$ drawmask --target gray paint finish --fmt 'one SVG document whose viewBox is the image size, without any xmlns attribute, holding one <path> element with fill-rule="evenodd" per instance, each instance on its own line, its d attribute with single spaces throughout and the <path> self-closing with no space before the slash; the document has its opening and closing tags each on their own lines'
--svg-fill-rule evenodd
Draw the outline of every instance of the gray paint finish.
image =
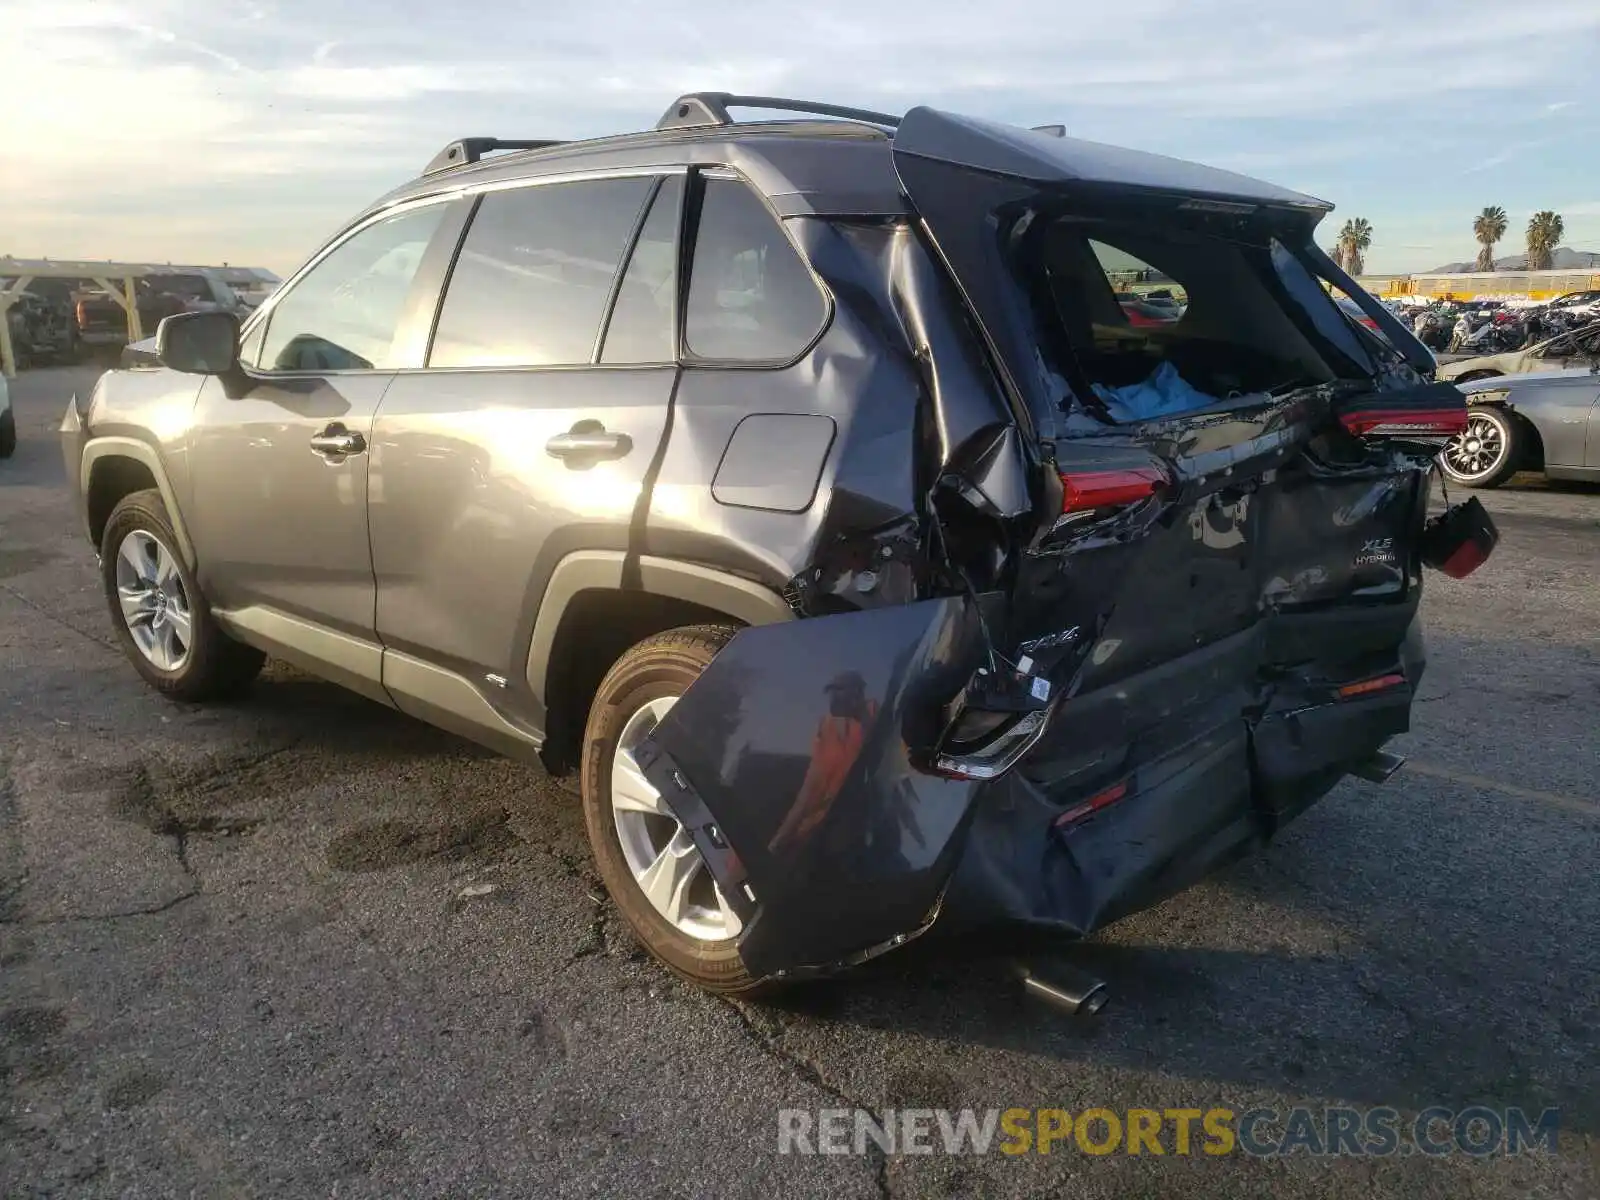
<svg viewBox="0 0 1600 1200">
<path fill-rule="evenodd" d="M 731 506 L 799 513 L 810 506 L 835 433 L 834 421 L 826 417 L 790 414 L 753 414 L 742 419 L 736 427 L 712 483 L 712 495 L 719 503 Z"/>
</svg>

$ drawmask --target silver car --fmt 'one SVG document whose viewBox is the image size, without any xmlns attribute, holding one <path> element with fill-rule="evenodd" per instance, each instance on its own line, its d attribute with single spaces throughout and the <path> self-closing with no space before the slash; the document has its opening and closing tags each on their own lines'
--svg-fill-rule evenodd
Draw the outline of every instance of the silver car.
<svg viewBox="0 0 1600 1200">
<path fill-rule="evenodd" d="M 14 454 L 17 443 L 17 434 L 14 411 L 11 406 L 8 381 L 4 375 L 0 373 L 0 458 L 9 458 Z"/>
<path fill-rule="evenodd" d="M 1441 358 L 1437 376 L 1442 380 L 1463 383 L 1499 376 L 1539 373 L 1589 365 L 1600 356 L 1600 321 L 1546 339 L 1522 350 L 1451 360 L 1448 355 Z"/>
<path fill-rule="evenodd" d="M 1495 488 L 1520 471 L 1540 471 L 1553 479 L 1600 480 L 1600 369 L 1591 365 L 1560 370 L 1487 378 L 1461 385 L 1469 406 L 1467 428 L 1449 442 L 1440 456 L 1441 467 L 1451 480 L 1475 488 Z"/>
</svg>

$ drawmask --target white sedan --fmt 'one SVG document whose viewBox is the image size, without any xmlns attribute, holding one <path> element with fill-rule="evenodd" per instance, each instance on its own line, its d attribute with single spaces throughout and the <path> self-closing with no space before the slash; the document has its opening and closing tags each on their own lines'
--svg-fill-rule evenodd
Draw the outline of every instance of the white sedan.
<svg viewBox="0 0 1600 1200">
<path fill-rule="evenodd" d="M 0 373 L 0 458 L 9 458 L 14 452 L 17 441 L 15 419 L 10 402 L 8 381 L 4 375 Z"/>
</svg>

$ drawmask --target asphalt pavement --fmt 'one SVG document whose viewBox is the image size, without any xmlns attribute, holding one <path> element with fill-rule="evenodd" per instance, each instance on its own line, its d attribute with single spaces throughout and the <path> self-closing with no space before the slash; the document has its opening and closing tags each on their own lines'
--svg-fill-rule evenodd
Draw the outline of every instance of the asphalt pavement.
<svg viewBox="0 0 1600 1200">
<path fill-rule="evenodd" d="M 91 554 L 69 506 L 54 430 L 72 389 L 92 384 L 93 371 L 47 368 L 12 383 L 22 446 L 0 469 L 0 1196 L 92 1197 L 818 1196 L 1596 1197 L 1600 1179 L 1600 490 L 1525 479 L 1484 497 L 1504 536 L 1492 563 L 1466 582 L 1431 577 L 1424 603 L 1432 658 L 1402 751 L 1411 763 L 1386 786 L 1347 781 L 1258 856 L 1070 952 L 1109 983 L 1114 998 L 1099 1018 L 1075 1020 L 1020 996 L 989 944 L 923 942 L 852 976 L 759 1004 L 700 995 L 643 957 L 602 894 L 571 793 L 538 773 L 275 664 L 243 703 L 181 708 L 147 690 L 116 648 Z M 1475 1105 L 1560 1110 L 1556 1154 L 1245 1155 L 1086 1153 L 1068 1140 L 1049 1153 L 780 1155 L 778 1110 L 1035 1107 L 1188 1110 L 1390 1105 L 1402 1114 Z"/>
</svg>

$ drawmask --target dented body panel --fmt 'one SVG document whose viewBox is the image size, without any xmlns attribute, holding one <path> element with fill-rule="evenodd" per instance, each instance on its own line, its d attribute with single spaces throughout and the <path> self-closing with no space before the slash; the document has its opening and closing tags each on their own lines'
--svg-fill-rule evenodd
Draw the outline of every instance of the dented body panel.
<svg viewBox="0 0 1600 1200">
<path fill-rule="evenodd" d="M 998 149 L 983 125 L 915 109 L 895 139 L 896 166 L 919 223 L 790 223 L 839 305 L 820 349 L 852 364 L 814 380 L 839 431 L 818 496 L 828 502 L 785 590 L 804 621 L 741 632 L 653 733 L 651 779 L 698 820 L 696 840 L 746 925 L 740 953 L 751 972 L 775 978 L 842 968 L 928 929 L 1013 923 L 1080 937 L 1167 897 L 1258 846 L 1404 730 L 1425 659 L 1417 619 L 1433 433 L 1404 414 L 1448 411 L 1460 397 L 1438 393 L 1405 357 L 1349 329 L 1318 284 L 1309 245 L 1321 202 L 1215 171 L 1183 180 L 1162 166 L 1068 146 L 1074 167 L 1020 133 Z M 1250 266 L 1277 305 L 1291 382 L 1230 395 L 1199 411 L 1123 424 L 1108 422 L 1087 393 L 1094 375 L 1040 333 L 1051 312 L 1025 278 L 1042 221 L 1132 209 L 1157 220 L 1187 200 L 1224 201 L 1225 217 L 1182 215 L 1183 234 L 1255 238 Z M 1351 409 L 1400 415 L 1396 438 L 1352 436 Z M 860 329 L 906 353 L 865 367 L 854 359 Z"/>
</svg>

